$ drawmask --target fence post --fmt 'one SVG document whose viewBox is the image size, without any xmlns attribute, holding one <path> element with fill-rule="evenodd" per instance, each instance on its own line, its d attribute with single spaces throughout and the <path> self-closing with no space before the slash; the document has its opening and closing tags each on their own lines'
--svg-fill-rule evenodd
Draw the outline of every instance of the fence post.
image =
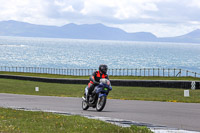
<svg viewBox="0 0 200 133">
<path fill-rule="evenodd" d="M 89 73 L 89 69 L 87 69 L 88 74 L 87 75 L 88 77 Z"/>
<path fill-rule="evenodd" d="M 174 78 L 176 75 L 176 69 L 174 67 Z"/>
<path fill-rule="evenodd" d="M 168 78 L 169 76 L 170 69 L 168 67 Z"/>
<path fill-rule="evenodd" d="M 135 76 L 137 76 L 137 67 L 135 70 Z"/>
<path fill-rule="evenodd" d="M 154 75 L 154 67 L 153 69 L 153 77 Z"/>
<path fill-rule="evenodd" d="M 140 71 L 140 75 L 138 76 L 141 76 L 141 69 L 139 69 Z"/>
<path fill-rule="evenodd" d="M 163 67 L 163 78 L 165 76 L 164 73 L 165 71 Z"/>
</svg>

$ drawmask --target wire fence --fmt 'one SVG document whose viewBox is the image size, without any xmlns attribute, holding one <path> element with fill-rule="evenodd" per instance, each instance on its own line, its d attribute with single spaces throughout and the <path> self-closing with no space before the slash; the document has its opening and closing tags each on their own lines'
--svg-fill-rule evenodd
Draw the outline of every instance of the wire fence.
<svg viewBox="0 0 200 133">
<path fill-rule="evenodd" d="M 172 68 L 174 69 L 166 68 L 136 68 L 128 69 L 122 68 L 124 69 L 108 69 L 108 75 L 115 76 L 150 76 L 169 77 L 200 77 L 200 74 L 196 72 L 194 72 L 187 70 Z M 86 76 L 90 75 L 95 71 L 98 69 L 62 69 L 52 68 L 34 67 L 25 67 L 7 66 L 0 66 L 0 71 L 5 72 L 14 72 L 33 73 L 52 74 L 64 75 L 81 76 Z"/>
</svg>

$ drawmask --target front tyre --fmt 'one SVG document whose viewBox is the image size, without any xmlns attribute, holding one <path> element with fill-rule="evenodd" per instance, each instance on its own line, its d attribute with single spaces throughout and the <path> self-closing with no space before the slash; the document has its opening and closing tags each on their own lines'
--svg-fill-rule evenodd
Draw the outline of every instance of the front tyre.
<svg viewBox="0 0 200 133">
<path fill-rule="evenodd" d="M 82 108 L 83 110 L 87 110 L 89 107 L 85 100 L 83 100 L 82 103 Z"/>
<path fill-rule="evenodd" d="M 105 106 L 107 98 L 105 97 L 107 96 L 103 96 L 99 98 L 98 99 L 96 107 L 97 112 L 98 111 L 102 111 Z"/>
</svg>

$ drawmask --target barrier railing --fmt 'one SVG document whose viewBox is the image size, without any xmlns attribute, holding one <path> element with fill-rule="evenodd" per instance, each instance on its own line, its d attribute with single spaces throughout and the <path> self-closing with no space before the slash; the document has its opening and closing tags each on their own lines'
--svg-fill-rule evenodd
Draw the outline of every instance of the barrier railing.
<svg viewBox="0 0 200 133">
<path fill-rule="evenodd" d="M 175 69 L 165 68 L 136 68 L 128 69 L 122 68 L 124 69 L 108 69 L 108 74 L 112 76 L 150 76 L 169 77 L 181 77 L 185 76 L 186 77 L 200 77 L 200 74 L 196 72 L 194 72 L 187 70 L 179 69 L 173 68 Z M 62 69 L 52 68 L 34 67 L 25 67 L 7 66 L 0 66 L 0 71 L 11 72 L 16 72 L 31 73 L 35 73 L 54 74 L 63 75 L 82 76 L 86 76 L 90 75 L 95 71 L 98 69 L 67 69 L 69 68 Z"/>
</svg>

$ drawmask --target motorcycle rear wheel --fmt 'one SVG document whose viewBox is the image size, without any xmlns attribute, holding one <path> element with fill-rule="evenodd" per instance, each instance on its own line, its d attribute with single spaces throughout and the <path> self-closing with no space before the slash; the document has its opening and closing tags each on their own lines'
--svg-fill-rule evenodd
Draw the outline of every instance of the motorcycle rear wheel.
<svg viewBox="0 0 200 133">
<path fill-rule="evenodd" d="M 103 96 L 99 98 L 98 99 L 96 107 L 97 112 L 98 111 L 102 111 L 105 106 L 107 98 L 105 97 L 107 96 Z"/>
</svg>

